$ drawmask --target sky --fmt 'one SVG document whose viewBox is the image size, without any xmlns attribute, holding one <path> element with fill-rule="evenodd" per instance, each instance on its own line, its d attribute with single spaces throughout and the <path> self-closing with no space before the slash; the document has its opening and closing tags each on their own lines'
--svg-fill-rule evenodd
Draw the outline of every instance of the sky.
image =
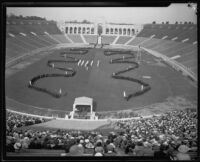
<svg viewBox="0 0 200 162">
<path fill-rule="evenodd" d="M 63 21 L 69 21 L 74 20 L 81 21 L 86 19 L 92 22 L 101 19 L 105 19 L 106 22 L 121 23 L 143 24 L 147 23 L 151 23 L 155 20 L 157 24 L 158 23 L 169 21 L 169 23 L 173 23 L 183 21 L 181 22 L 189 21 L 197 23 L 197 16 L 195 13 L 194 9 L 186 7 L 188 5 L 183 3 L 181 4 L 172 4 L 168 7 L 26 7 L 8 7 L 7 12 L 8 16 L 11 12 L 16 15 L 31 16 L 35 16 L 44 17 L 48 20 Z"/>
</svg>

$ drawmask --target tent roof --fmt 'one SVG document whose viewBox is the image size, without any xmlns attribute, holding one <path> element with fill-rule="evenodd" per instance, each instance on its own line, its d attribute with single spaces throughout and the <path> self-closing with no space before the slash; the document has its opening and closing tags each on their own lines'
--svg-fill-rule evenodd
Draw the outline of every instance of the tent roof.
<svg viewBox="0 0 200 162">
<path fill-rule="evenodd" d="M 92 105 L 93 103 L 93 99 L 88 97 L 82 96 L 84 97 L 79 97 L 75 98 L 74 104 L 79 105 Z"/>
</svg>

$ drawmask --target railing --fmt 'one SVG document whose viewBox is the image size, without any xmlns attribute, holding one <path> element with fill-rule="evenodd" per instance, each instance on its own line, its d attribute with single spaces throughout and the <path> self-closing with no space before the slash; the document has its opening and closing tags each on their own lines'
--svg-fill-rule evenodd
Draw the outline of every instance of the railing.
<svg viewBox="0 0 200 162">
<path fill-rule="evenodd" d="M 151 50 L 143 47 L 141 47 L 142 49 L 157 57 L 161 58 L 168 63 L 175 69 L 177 70 L 181 70 L 184 74 L 189 76 L 196 82 L 198 82 L 196 74 L 188 68 L 183 65 L 182 64 L 177 62 L 178 61 L 173 60 L 162 54 L 156 51 Z"/>
</svg>

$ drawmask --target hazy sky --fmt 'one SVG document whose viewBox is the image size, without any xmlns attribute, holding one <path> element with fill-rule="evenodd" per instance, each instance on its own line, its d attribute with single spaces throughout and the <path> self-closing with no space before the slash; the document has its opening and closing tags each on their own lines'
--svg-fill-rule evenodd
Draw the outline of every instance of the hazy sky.
<svg viewBox="0 0 200 162">
<path fill-rule="evenodd" d="M 170 23 L 179 22 L 190 21 L 196 23 L 197 21 L 197 16 L 192 8 L 188 8 L 186 4 L 173 4 L 168 7 L 31 7 L 23 8 L 17 7 L 7 8 L 7 14 L 14 13 L 12 14 L 27 16 L 37 16 L 44 17 L 48 20 L 54 20 L 58 21 L 62 20 L 66 21 L 75 20 L 81 21 L 85 19 L 93 22 L 100 18 L 104 18 L 107 22 L 124 23 L 135 23 L 133 24 L 142 23 L 140 24 L 148 23 L 152 23 L 154 20 L 158 23 L 169 21 Z"/>
</svg>

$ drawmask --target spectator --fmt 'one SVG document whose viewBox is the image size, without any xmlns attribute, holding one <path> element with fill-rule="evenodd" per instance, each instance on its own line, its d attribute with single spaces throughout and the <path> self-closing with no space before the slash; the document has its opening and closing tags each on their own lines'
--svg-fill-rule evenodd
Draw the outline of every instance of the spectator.
<svg viewBox="0 0 200 162">
<path fill-rule="evenodd" d="M 189 154 L 187 153 L 190 149 L 185 145 L 180 145 L 178 149 L 178 152 L 174 158 L 176 160 L 191 160 L 191 158 Z"/>
<path fill-rule="evenodd" d="M 65 149 L 65 153 L 69 153 L 72 147 L 71 154 L 73 154 L 73 146 L 79 147 L 78 150 L 83 150 L 78 153 L 93 154 L 100 153 L 101 155 L 110 156 L 118 155 L 118 151 L 121 149 L 126 154 L 141 156 L 145 156 L 147 154 L 154 154 L 156 159 L 164 158 L 168 159 L 170 155 L 177 153 L 174 159 L 192 159 L 188 154 L 188 150 L 197 151 L 197 116 L 195 111 L 171 111 L 160 116 L 156 116 L 149 118 L 143 118 L 126 120 L 114 121 L 111 122 L 112 129 L 113 128 L 121 129 L 119 133 L 112 132 L 107 136 L 102 136 L 101 132 L 89 131 L 71 131 L 63 130 L 51 131 L 45 129 L 41 131 L 34 130 L 18 131 L 16 128 L 31 124 L 38 123 L 38 121 L 45 122 L 46 120 L 31 117 L 8 112 L 7 113 L 6 138 L 6 150 L 9 152 L 15 151 L 17 152 L 22 150 L 20 149 Z"/>
<path fill-rule="evenodd" d="M 107 148 L 107 153 L 106 151 L 105 156 L 116 156 L 117 154 L 116 150 L 115 149 L 112 144 L 108 144 L 106 148 Z"/>
<path fill-rule="evenodd" d="M 95 150 L 95 154 L 98 153 L 104 154 L 105 150 L 104 152 L 104 149 L 102 145 L 102 141 L 101 140 L 97 140 Z"/>
<path fill-rule="evenodd" d="M 136 145 L 134 149 L 134 154 L 137 156 L 144 156 L 145 152 L 144 151 L 145 149 L 143 144 L 140 140 Z"/>
<path fill-rule="evenodd" d="M 97 152 L 97 154 L 96 152 L 94 156 L 103 156 L 103 154 L 99 152 Z"/>
<path fill-rule="evenodd" d="M 90 141 L 89 139 L 85 139 L 85 152 L 83 153 L 88 154 L 94 154 L 94 146 Z"/>
<path fill-rule="evenodd" d="M 77 145 L 74 145 L 70 147 L 69 154 L 71 156 L 83 156 L 84 152 L 83 148 Z"/>
<path fill-rule="evenodd" d="M 22 147 L 21 143 L 17 142 L 14 144 L 15 153 L 16 152 L 20 152 L 20 151 Z"/>
<path fill-rule="evenodd" d="M 157 160 L 171 160 L 170 156 L 168 152 L 169 147 L 166 145 L 162 144 L 160 147 L 160 151 L 156 151 L 154 154 L 154 158 Z"/>
</svg>

